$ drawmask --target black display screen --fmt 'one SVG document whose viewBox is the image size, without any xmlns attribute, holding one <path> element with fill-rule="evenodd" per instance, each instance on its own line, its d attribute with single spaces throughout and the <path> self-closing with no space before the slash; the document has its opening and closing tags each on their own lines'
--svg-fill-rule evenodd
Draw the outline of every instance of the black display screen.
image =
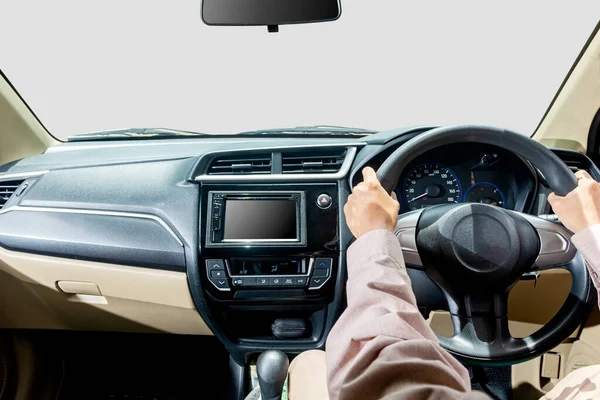
<svg viewBox="0 0 600 400">
<path fill-rule="evenodd" d="M 298 275 L 307 273 L 303 269 L 303 263 L 299 260 L 249 260 L 231 259 L 231 274 L 235 276 L 242 276 L 246 275 L 250 276 L 255 275 Z"/>
<path fill-rule="evenodd" d="M 251 240 L 258 241 L 281 240 L 298 240 L 297 202 L 293 200 L 269 200 L 255 199 L 241 200 L 227 199 L 225 210 L 223 237 L 224 241 L 238 241 Z"/>
</svg>

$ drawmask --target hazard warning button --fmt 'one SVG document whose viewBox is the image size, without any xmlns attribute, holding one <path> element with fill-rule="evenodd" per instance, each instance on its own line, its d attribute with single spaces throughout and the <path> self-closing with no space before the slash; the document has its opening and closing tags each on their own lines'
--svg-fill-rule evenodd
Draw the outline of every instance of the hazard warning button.
<svg viewBox="0 0 600 400">
<path fill-rule="evenodd" d="M 331 207 L 332 201 L 332 197 L 327 194 L 320 194 L 317 198 L 317 199 L 316 203 L 319 208 L 323 209 L 327 209 Z"/>
</svg>

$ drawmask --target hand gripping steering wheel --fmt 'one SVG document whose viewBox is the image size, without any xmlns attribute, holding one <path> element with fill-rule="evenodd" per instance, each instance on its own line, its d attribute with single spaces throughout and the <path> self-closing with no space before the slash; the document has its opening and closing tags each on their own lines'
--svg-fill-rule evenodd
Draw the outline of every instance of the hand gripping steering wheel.
<svg viewBox="0 0 600 400">
<path fill-rule="evenodd" d="M 463 361 L 481 365 L 505 365 L 525 361 L 548 351 L 568 337 L 583 320 L 594 303 L 596 294 L 583 259 L 569 240 L 573 234 L 560 225 L 535 216 L 507 210 L 490 205 L 474 203 L 440 205 L 400 215 L 395 231 L 402 247 L 407 267 L 421 269 L 442 289 L 448 304 L 454 329 L 454 336 L 450 338 L 438 337 L 442 347 Z M 393 152 L 378 170 L 377 174 L 384 188 L 389 192 L 394 189 L 402 172 L 411 160 L 429 150 L 452 143 L 478 143 L 494 145 L 512 152 L 528 160 L 539 169 L 555 193 L 564 196 L 578 185 L 575 176 L 559 158 L 545 147 L 524 135 L 492 127 L 459 126 L 434 129 L 412 139 Z M 509 293 L 524 273 L 563 267 L 572 274 L 572 286 L 566 302 L 549 322 L 534 334 L 525 338 L 512 338 L 508 328 L 507 305 Z"/>
</svg>

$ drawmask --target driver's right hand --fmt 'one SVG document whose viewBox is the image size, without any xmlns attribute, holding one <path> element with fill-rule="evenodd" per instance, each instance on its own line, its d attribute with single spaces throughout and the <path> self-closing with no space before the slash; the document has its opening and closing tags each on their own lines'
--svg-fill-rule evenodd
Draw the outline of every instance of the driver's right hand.
<svg viewBox="0 0 600 400">
<path fill-rule="evenodd" d="M 548 200 L 554 212 L 565 226 L 575 234 L 595 224 L 600 224 L 600 183 L 596 182 L 586 171 L 579 171 L 575 174 L 578 180 L 578 187 L 563 197 L 559 196 L 553 193 L 549 196 Z"/>
</svg>

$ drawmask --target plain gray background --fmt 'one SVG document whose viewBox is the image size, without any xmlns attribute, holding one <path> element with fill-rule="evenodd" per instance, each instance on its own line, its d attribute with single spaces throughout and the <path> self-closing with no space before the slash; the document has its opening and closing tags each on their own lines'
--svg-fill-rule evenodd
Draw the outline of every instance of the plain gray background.
<svg viewBox="0 0 600 400">
<path fill-rule="evenodd" d="M 342 17 L 338 22 L 282 27 L 279 34 L 268 34 L 265 27 L 207 27 L 200 20 L 200 0 L 0 0 L 0 67 L 50 131 L 58 137 L 98 130 L 134 127 L 165 127 L 205 132 L 230 132 L 301 125 L 328 124 L 384 129 L 416 124 L 485 123 L 511 128 L 528 134 L 532 133 L 600 17 L 599 1 L 511 1 L 493 2 L 471 1 L 342 0 Z"/>
</svg>

